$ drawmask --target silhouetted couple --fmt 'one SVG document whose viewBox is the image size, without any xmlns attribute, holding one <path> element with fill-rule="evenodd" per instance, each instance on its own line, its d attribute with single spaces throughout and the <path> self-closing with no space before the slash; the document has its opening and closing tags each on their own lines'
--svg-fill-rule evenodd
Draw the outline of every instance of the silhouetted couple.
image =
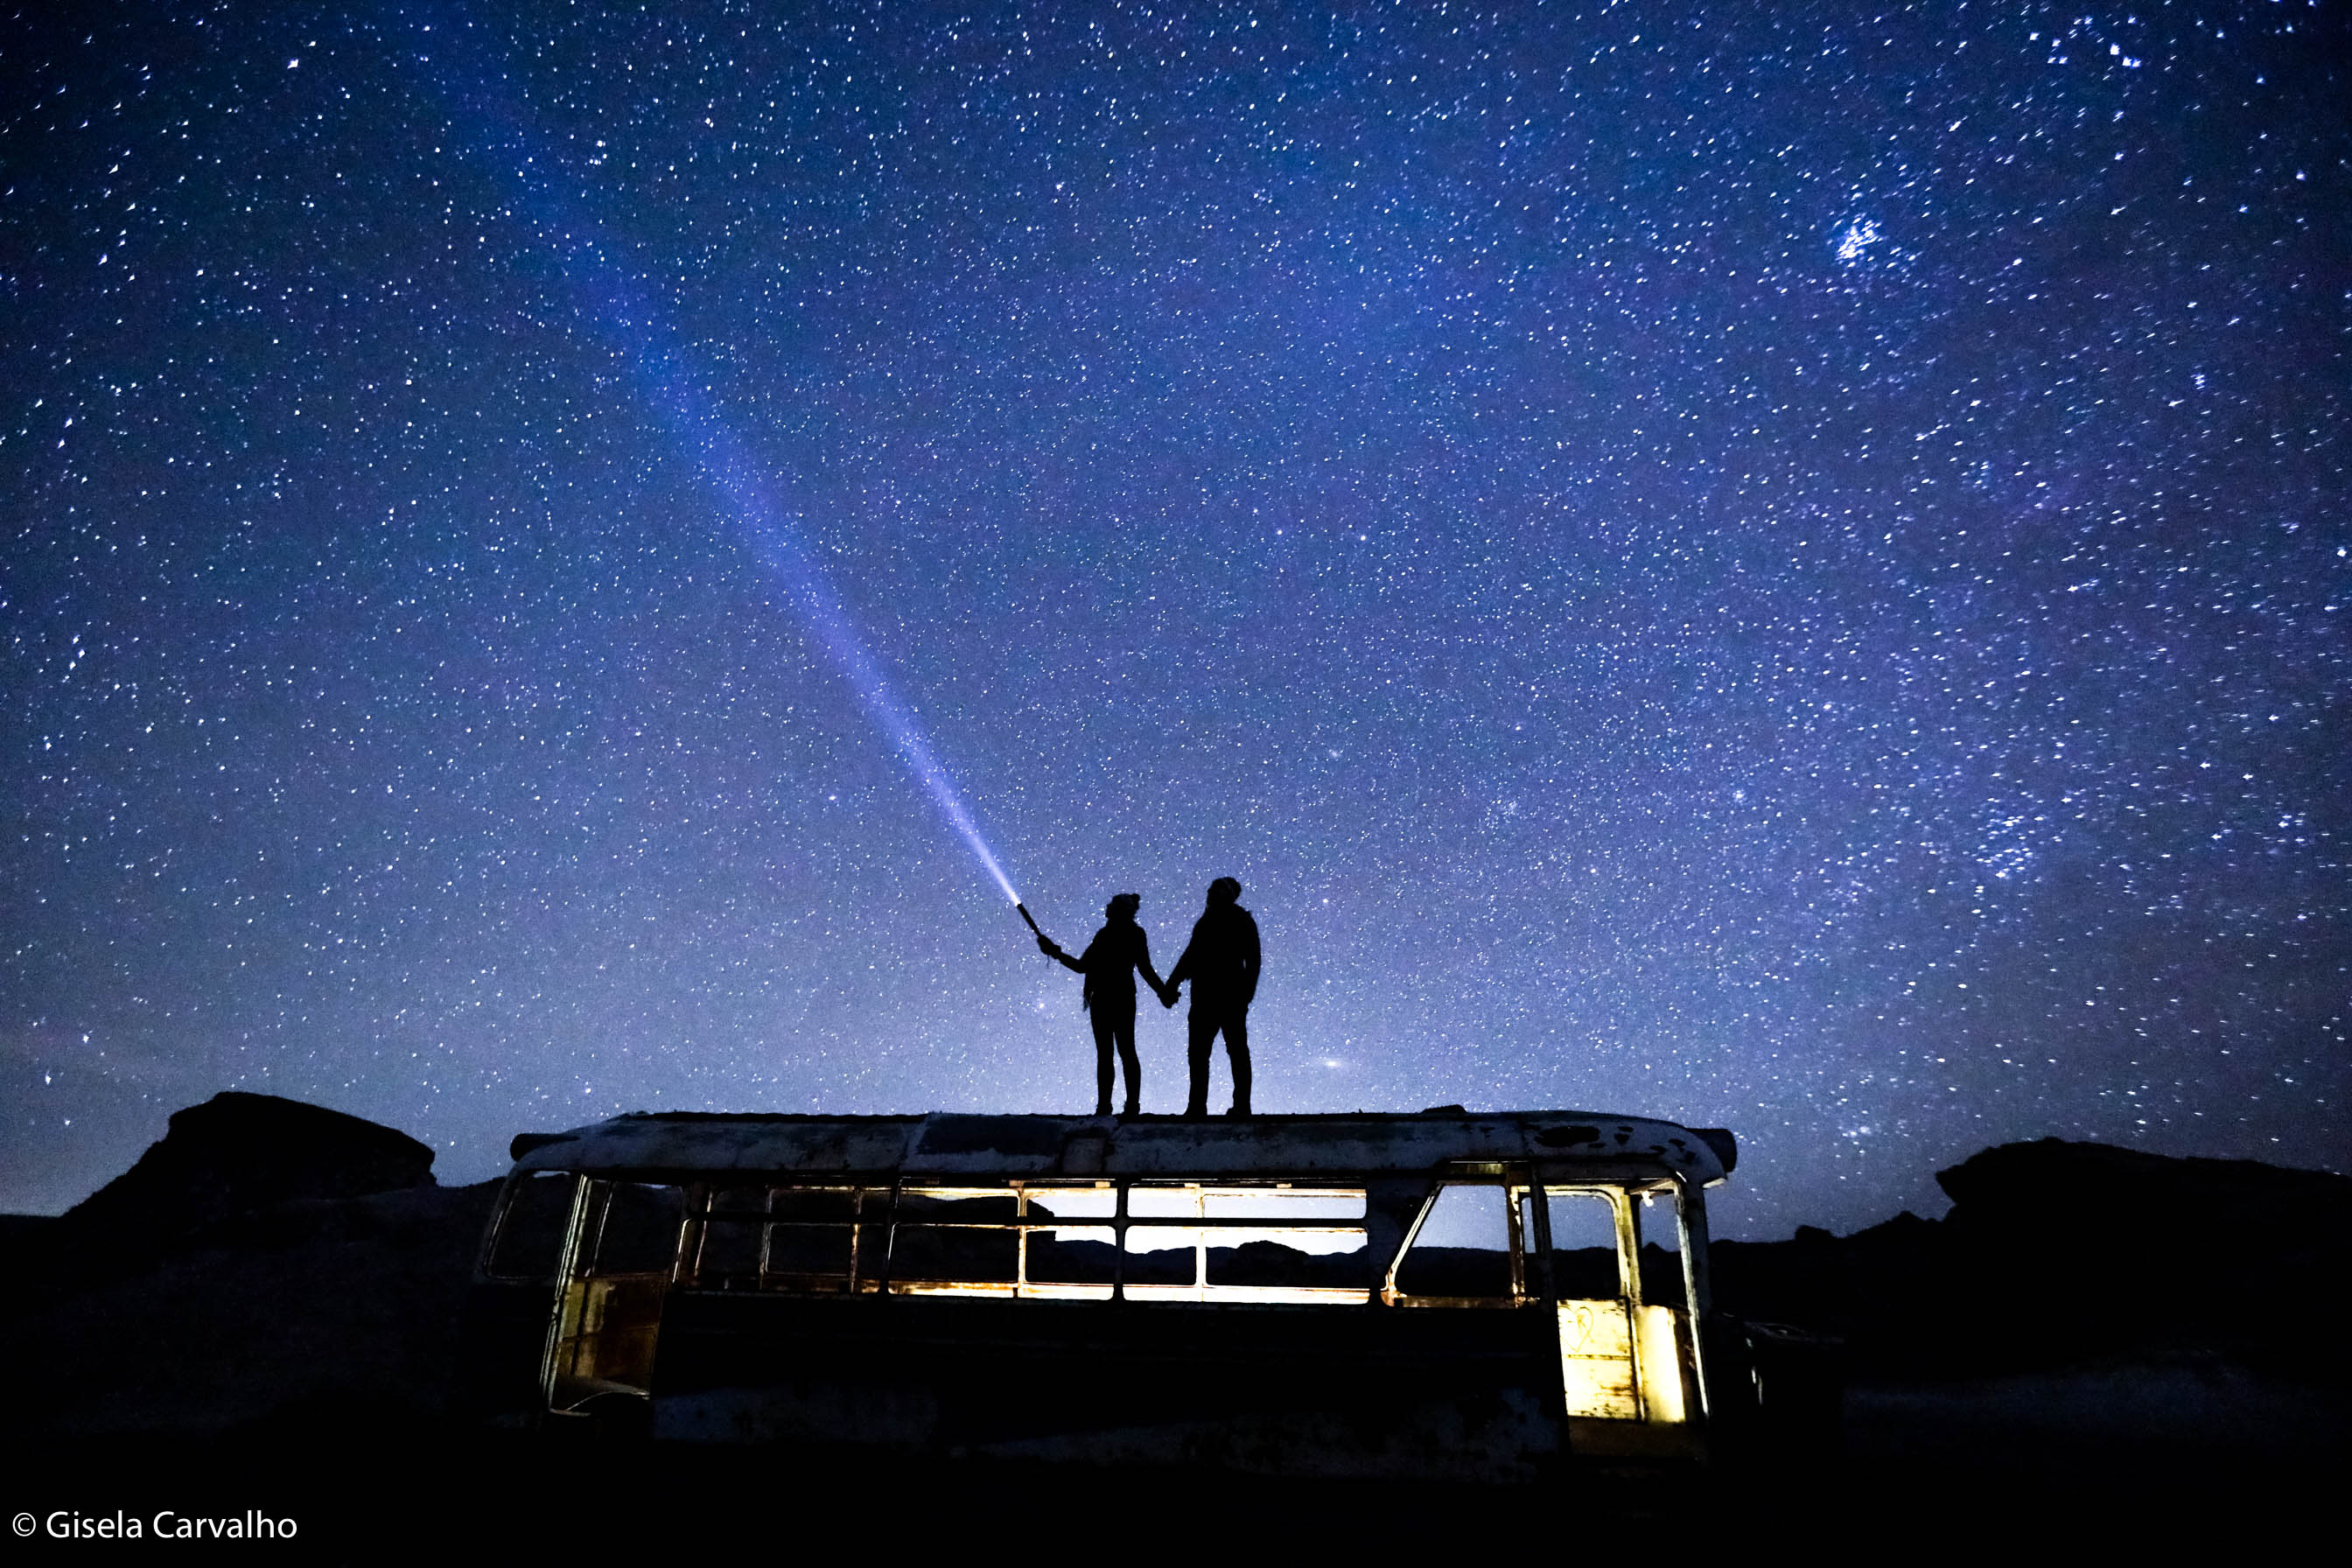
<svg viewBox="0 0 2352 1568">
<path fill-rule="evenodd" d="M 1205 907 L 1184 952 L 1163 982 L 1152 965 L 1146 931 L 1135 921 L 1140 895 L 1118 893 L 1106 905 L 1106 921 L 1081 955 L 1074 958 L 1041 934 L 1039 950 L 1085 976 L 1081 1003 L 1090 1016 L 1097 1057 L 1097 1115 L 1111 1114 L 1114 1047 L 1127 1077 L 1126 1115 L 1139 1111 L 1140 1068 L 1135 1043 L 1136 975 L 1139 972 L 1166 1008 L 1173 1008 L 1187 980 L 1193 985 L 1189 1025 L 1190 1093 L 1185 1115 L 1206 1116 L 1211 1057 L 1219 1034 L 1224 1037 L 1234 1083 L 1233 1116 L 1250 1115 L 1251 1073 L 1245 1016 L 1255 993 L 1261 961 L 1259 934 L 1252 915 L 1239 905 L 1240 883 L 1227 876 L 1210 884 Z"/>
</svg>

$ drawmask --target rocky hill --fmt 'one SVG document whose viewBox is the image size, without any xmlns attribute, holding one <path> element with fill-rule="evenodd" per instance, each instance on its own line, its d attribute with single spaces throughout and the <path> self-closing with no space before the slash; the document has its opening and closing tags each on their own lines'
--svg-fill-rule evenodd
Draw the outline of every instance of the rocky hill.
<svg viewBox="0 0 2352 1568">
<path fill-rule="evenodd" d="M 2242 1162 L 2171 1158 L 2106 1146 L 2050 1139 L 1989 1149 L 1937 1175 L 1954 1205 L 1940 1222 L 1906 1213 L 1843 1239 L 1807 1226 L 1784 1243 L 1718 1242 L 1713 1249 L 1718 1306 L 1746 1317 L 1794 1323 L 1848 1336 L 1861 1369 L 1894 1373 L 1972 1375 L 2125 1354 L 2210 1353 L 2297 1372 L 2345 1373 L 2345 1349 L 2332 1339 L 2317 1344 L 2289 1302 L 2337 1300 L 2352 1268 L 2352 1177 Z"/>
<path fill-rule="evenodd" d="M 230 1092 L 173 1114 L 167 1131 L 131 1169 L 58 1219 L 12 1216 L 0 1236 L 23 1270 L 0 1315 L 20 1353 L 14 1401 L 16 1429 L 57 1436 L 220 1432 L 273 1421 L 318 1420 L 342 1426 L 437 1420 L 447 1403 L 466 1282 L 496 1184 L 446 1190 L 434 1183 L 432 1149 L 399 1131 L 337 1111 L 271 1096 Z"/>
</svg>

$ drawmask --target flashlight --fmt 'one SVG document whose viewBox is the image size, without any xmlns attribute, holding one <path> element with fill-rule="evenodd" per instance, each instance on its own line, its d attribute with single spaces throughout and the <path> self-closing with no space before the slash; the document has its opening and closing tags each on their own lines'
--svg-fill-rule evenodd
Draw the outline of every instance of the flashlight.
<svg viewBox="0 0 2352 1568">
<path fill-rule="evenodd" d="M 1041 941 L 1045 940 L 1043 932 L 1031 914 L 1027 910 L 1024 903 L 1016 901 L 1015 906 L 1016 910 L 1032 931 Z"/>
</svg>

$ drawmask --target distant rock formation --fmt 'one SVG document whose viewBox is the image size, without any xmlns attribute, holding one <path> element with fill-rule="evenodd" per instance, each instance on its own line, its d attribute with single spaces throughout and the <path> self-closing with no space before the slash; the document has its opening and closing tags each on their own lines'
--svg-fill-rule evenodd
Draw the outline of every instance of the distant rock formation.
<svg viewBox="0 0 2352 1568">
<path fill-rule="evenodd" d="M 2095 1143 L 2048 1139 L 1987 1149 L 1936 1176 L 1955 1205 L 1948 1220 L 1956 1237 L 2021 1256 L 2053 1254 L 2111 1266 L 2117 1257 L 2160 1249 L 2179 1264 L 2200 1253 L 2218 1265 L 2222 1252 L 2301 1252 L 2352 1236 L 2352 1176 L 2278 1167 L 2253 1161 L 2169 1157 Z"/>
<path fill-rule="evenodd" d="M 241 1215 L 285 1203 L 343 1200 L 435 1184 L 432 1148 L 397 1131 L 341 1112 L 268 1095 L 229 1090 L 172 1115 L 165 1137 L 149 1148 L 133 1166 L 62 1216 L 50 1233 L 55 1242 L 85 1257 L 149 1258 L 173 1250 Z"/>
<path fill-rule="evenodd" d="M 447 1190 L 435 1183 L 432 1149 L 401 1132 L 351 1115 L 272 1096 L 229 1091 L 171 1116 L 168 1132 L 130 1169 L 65 1215 L 0 1235 L 16 1247 L 15 1288 L 0 1300 L 0 1321 L 24 1354 L 11 1396 L 16 1430 L 51 1436 L 216 1432 L 278 1421 L 349 1435 L 442 1419 L 458 1350 L 458 1330 L 471 1264 L 498 1184 Z"/>
<path fill-rule="evenodd" d="M 1784 1243 L 1720 1242 L 1713 1250 L 1719 1307 L 1745 1318 L 1801 1325 L 1848 1336 L 1860 1365 L 1911 1373 L 1975 1374 L 1999 1369 L 2087 1363 L 2104 1357 L 2207 1356 L 2340 1380 L 2352 1369 L 2339 1342 L 2300 1328 L 2301 1315 L 2273 1310 L 2294 1300 L 2335 1300 L 2352 1270 L 2352 1177 L 2238 1161 L 2173 1157 L 2054 1138 L 1988 1149 L 1937 1175 L 1955 1206 L 1941 1222 L 1906 1214 L 1843 1238 L 1808 1226 Z"/>
</svg>

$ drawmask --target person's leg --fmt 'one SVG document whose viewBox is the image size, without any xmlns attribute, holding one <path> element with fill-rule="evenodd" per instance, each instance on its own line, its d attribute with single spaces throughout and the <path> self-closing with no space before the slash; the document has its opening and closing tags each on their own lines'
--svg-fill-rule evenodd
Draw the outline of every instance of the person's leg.
<svg viewBox="0 0 2352 1568">
<path fill-rule="evenodd" d="M 1127 1115 L 1132 1116 L 1139 1113 L 1140 1066 L 1136 1043 L 1135 1021 L 1131 1013 L 1118 1023 L 1113 1031 L 1114 1038 L 1125 1075 L 1127 1089 L 1125 1103 Z"/>
<path fill-rule="evenodd" d="M 1097 1007 L 1090 1015 L 1097 1056 L 1097 1102 L 1095 1114 L 1105 1116 L 1111 1114 L 1112 1104 L 1114 1034 L 1118 1021 L 1108 1010 Z M 1131 1038 L 1132 1022 L 1130 1017 L 1128 1031 Z"/>
<path fill-rule="evenodd" d="M 1190 1089 L 1185 1114 L 1189 1117 L 1206 1116 L 1211 1054 L 1219 1024 L 1213 1015 L 1196 1005 L 1188 1015 L 1188 1054 L 1190 1072 Z"/>
<path fill-rule="evenodd" d="M 1233 1079 L 1234 1097 L 1231 1115 L 1244 1116 L 1251 1115 L 1251 1064 L 1248 1047 L 1245 1009 L 1238 1009 L 1223 1020 Z"/>
</svg>

